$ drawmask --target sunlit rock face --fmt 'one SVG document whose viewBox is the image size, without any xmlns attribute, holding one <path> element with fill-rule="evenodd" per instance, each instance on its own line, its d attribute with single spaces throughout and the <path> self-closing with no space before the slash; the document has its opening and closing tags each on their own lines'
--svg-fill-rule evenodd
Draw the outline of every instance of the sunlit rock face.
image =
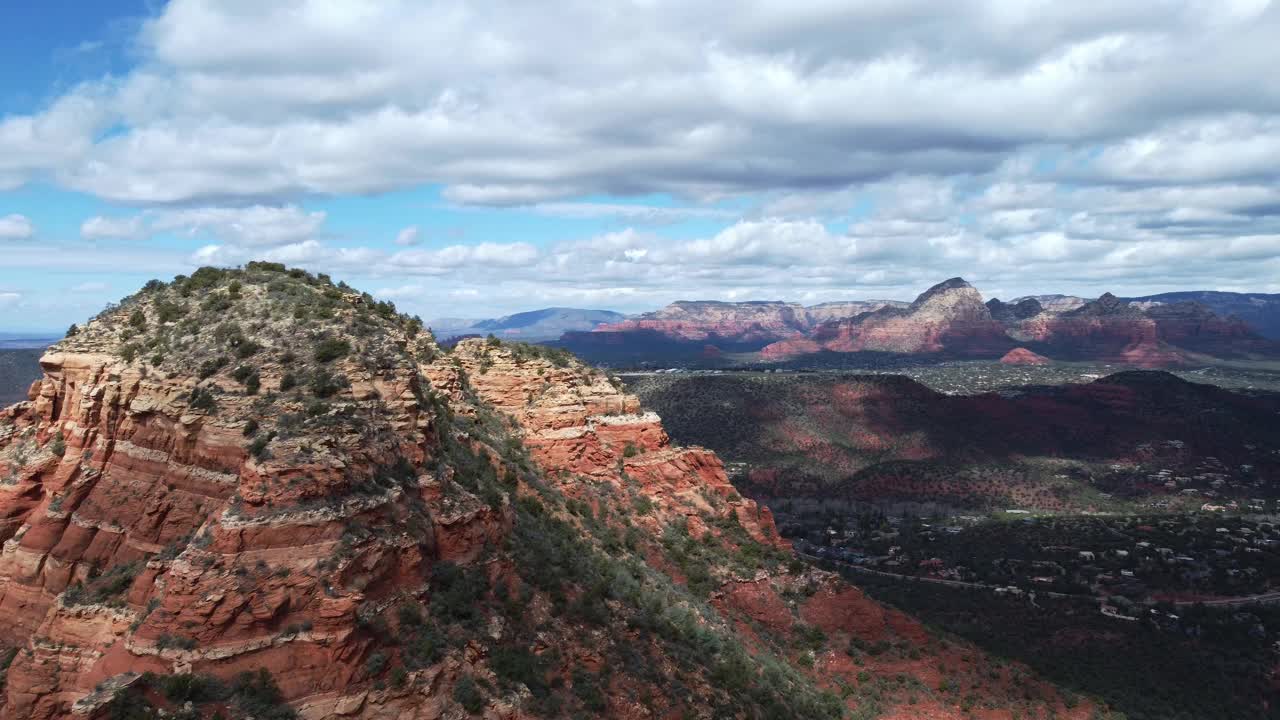
<svg viewBox="0 0 1280 720">
<path fill-rule="evenodd" d="M 856 667 L 845 652 L 855 639 L 917 648 L 910 663 L 892 666 L 927 680 L 974 650 L 952 642 L 944 653 L 920 625 L 875 603 L 834 575 L 794 563 L 767 510 L 735 492 L 714 452 L 672 445 L 659 419 L 606 374 L 547 348 L 470 339 L 445 353 L 417 320 L 328 279 L 264 262 L 239 270 L 205 269 L 170 283 L 152 283 L 48 350 L 28 399 L 0 412 L 0 645 L 11 652 L 0 713 L 4 718 L 111 718 L 139 704 L 174 712 L 173 683 L 222 681 L 221 708 L 251 715 L 240 692 L 304 718 L 560 717 L 567 713 L 626 718 L 753 716 L 764 705 L 778 718 L 833 717 L 863 701 L 822 691 L 871 667 L 890 672 L 888 656 Z M 936 697 L 911 706 L 941 718 L 963 718 L 958 699 Z M 975 668 L 965 683 L 990 698 L 1012 697 Z M 1042 692 L 1067 717 L 1087 716 L 1071 711 L 1047 684 Z M 886 707 L 908 702 L 906 692 L 880 699 Z"/>
</svg>

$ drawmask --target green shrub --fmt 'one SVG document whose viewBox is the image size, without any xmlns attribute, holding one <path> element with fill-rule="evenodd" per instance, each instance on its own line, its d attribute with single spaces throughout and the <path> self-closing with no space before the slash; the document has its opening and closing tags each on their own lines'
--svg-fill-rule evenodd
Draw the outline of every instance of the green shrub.
<svg viewBox="0 0 1280 720">
<path fill-rule="evenodd" d="M 65 439 L 61 431 L 57 431 L 49 445 L 50 452 L 59 457 L 63 457 L 65 455 L 66 449 Z"/>
<path fill-rule="evenodd" d="M 321 398 L 328 398 L 346 388 L 348 383 L 345 377 L 331 373 L 323 368 L 316 370 L 312 375 L 309 385 L 310 389 L 315 396 Z"/>
<path fill-rule="evenodd" d="M 370 677 L 375 677 L 381 675 L 386 668 L 389 658 L 384 652 L 378 651 L 372 654 L 367 660 L 365 665 L 366 671 Z"/>
<path fill-rule="evenodd" d="M 344 339 L 336 338 L 324 338 L 318 342 L 314 349 L 314 356 L 315 360 L 321 363 L 328 363 L 345 356 L 350 353 L 351 349 L 350 343 Z"/>
<path fill-rule="evenodd" d="M 201 309 L 205 312 L 213 314 L 221 313 L 233 307 L 234 303 L 232 298 L 226 295 L 220 294 L 214 294 L 207 297 L 201 305 Z"/>
<path fill-rule="evenodd" d="M 251 261 L 244 266 L 247 271 L 256 271 L 282 274 L 286 273 L 288 269 L 284 264 L 280 263 L 264 261 Z"/>
<path fill-rule="evenodd" d="M 259 460 L 263 460 L 271 457 L 268 448 L 271 441 L 276 437 L 276 433 L 272 432 L 257 437 L 249 446 L 248 451 L 253 457 Z"/>
<path fill-rule="evenodd" d="M 221 356 L 204 361 L 200 366 L 198 372 L 198 377 L 203 380 L 215 374 L 229 363 L 228 359 Z"/>
<path fill-rule="evenodd" d="M 260 388 L 261 381 L 259 372 L 253 367 L 246 365 L 242 365 L 233 370 L 232 377 L 243 384 L 248 395 L 256 395 Z"/>
<path fill-rule="evenodd" d="M 198 646 L 197 642 L 194 638 L 188 637 L 177 636 L 166 633 L 161 635 L 157 638 L 156 645 L 159 649 L 177 648 L 187 650 L 193 650 Z"/>
<path fill-rule="evenodd" d="M 584 709 L 597 714 L 603 712 L 607 707 L 607 703 L 599 684 L 598 676 L 579 668 L 575 668 L 572 675 L 574 693 L 583 704 Z"/>
<path fill-rule="evenodd" d="M 115 606 L 123 606 L 123 594 L 129 589 L 141 568 L 135 563 L 126 563 L 114 566 L 101 575 L 91 578 L 87 584 L 77 583 L 68 587 L 64 593 L 63 602 L 67 605 L 104 604 Z"/>
<path fill-rule="evenodd" d="M 450 562 L 442 562 L 433 569 L 431 580 L 431 615 L 445 622 L 466 623 L 479 621 L 481 617 L 481 608 L 478 601 L 488 592 L 488 582 L 482 571 L 463 567 Z"/>
<path fill-rule="evenodd" d="M 456 683 L 453 692 L 453 699 L 457 702 L 470 714 L 474 714 L 480 711 L 485 705 L 485 700 L 475 680 L 469 675 L 464 675 Z"/>
<path fill-rule="evenodd" d="M 204 410 L 211 413 L 216 411 L 217 407 L 217 402 L 212 392 L 206 388 L 198 387 L 193 389 L 189 397 L 189 408 L 197 410 Z"/>
<path fill-rule="evenodd" d="M 182 305 L 166 300 L 158 300 L 155 305 L 157 313 L 157 319 L 160 324 L 163 324 L 175 321 L 182 317 L 185 313 L 185 309 Z"/>
<path fill-rule="evenodd" d="M 490 666 L 499 678 L 509 683 L 525 685 L 535 697 L 546 697 L 551 691 L 545 679 L 545 669 L 539 657 L 526 648 L 507 645 L 500 645 L 491 649 L 490 656 Z"/>
<path fill-rule="evenodd" d="M 227 275 L 227 271 L 219 268 L 206 266 L 198 269 L 185 281 L 184 287 L 193 290 L 209 289 L 219 284 Z"/>
</svg>

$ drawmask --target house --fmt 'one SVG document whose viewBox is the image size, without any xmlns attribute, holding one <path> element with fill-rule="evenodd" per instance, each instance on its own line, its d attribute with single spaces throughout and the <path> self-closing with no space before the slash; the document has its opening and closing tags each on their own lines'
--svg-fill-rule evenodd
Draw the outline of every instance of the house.
<svg viewBox="0 0 1280 720">
<path fill-rule="evenodd" d="M 1095 561 L 1095 554 L 1091 551 L 1080 551 L 1078 554 L 1079 559 L 1083 561 Z"/>
</svg>

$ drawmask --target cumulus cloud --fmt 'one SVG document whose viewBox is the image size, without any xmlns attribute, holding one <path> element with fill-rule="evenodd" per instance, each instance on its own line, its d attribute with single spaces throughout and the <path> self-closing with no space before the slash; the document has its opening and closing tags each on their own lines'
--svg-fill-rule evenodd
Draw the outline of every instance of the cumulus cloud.
<svg viewBox="0 0 1280 720">
<path fill-rule="evenodd" d="M 694 219 L 731 219 L 736 215 L 732 211 L 718 208 L 676 207 L 588 202 L 546 202 L 532 205 L 528 208 L 538 214 L 554 217 L 582 219 L 615 218 L 637 223 L 662 224 Z"/>
<path fill-rule="evenodd" d="M 94 216 L 84 221 L 81 226 L 80 233 L 82 238 L 89 240 L 118 239 L 140 239 L 149 234 L 142 217 L 138 216 L 123 218 L 100 216 Z"/>
<path fill-rule="evenodd" d="M 299 243 L 314 238 L 326 221 L 326 213 L 318 211 L 308 212 L 294 205 L 278 206 L 255 205 L 247 207 L 212 207 L 149 211 L 130 217 L 95 216 L 81 223 L 81 236 L 86 239 L 141 239 L 168 232 L 191 237 L 210 237 L 246 248 L 275 247 Z"/>
<path fill-rule="evenodd" d="M 146 239 L 163 233 L 193 239 L 183 265 L 267 259 L 372 278 L 391 295 L 418 303 L 487 303 L 504 312 L 541 304 L 594 304 L 636 309 L 682 297 L 801 297 L 813 302 L 871 295 L 908 298 L 939 279 L 962 273 L 995 294 L 1207 287 L 1280 290 L 1280 76 L 1273 69 L 1280 2 L 1159 0 L 1153 4 L 903 0 L 896 2 L 665 0 L 615 4 L 570 0 L 537 6 L 505 0 L 245 3 L 170 0 L 145 24 L 135 43 L 140 61 L 131 72 L 82 83 L 33 112 L 0 118 L 0 191 L 37 179 L 138 208 L 135 215 L 90 217 L 80 229 L 86 240 Z M 514 235 L 428 248 L 418 244 L 432 229 L 404 226 L 387 250 L 325 236 L 326 213 L 303 209 L 316 198 L 417 188 L 437 184 L 446 204 L 576 221 L 605 221 L 615 232 L 518 242 Z M 39 256 L 16 254 L 9 262 L 36 263 Z M 70 262 L 101 262 L 92 252 Z"/>
<path fill-rule="evenodd" d="M 408 247 L 416 245 L 420 242 L 420 229 L 416 226 L 410 226 L 404 228 L 398 232 L 394 243 L 403 247 Z"/>
<path fill-rule="evenodd" d="M 960 174 L 995 170 L 1017 153 L 1106 146 L 1098 171 L 1109 175 L 1158 176 L 1165 165 L 1190 177 L 1225 177 L 1265 172 L 1277 133 L 1280 81 L 1271 69 L 1280 8 L 1267 2 L 1160 2 L 1158 9 L 1099 1 L 1025 4 L 986 0 L 884 3 L 652 1 L 610 7 L 579 0 L 538 8 L 503 0 L 345 4 L 311 0 L 243 6 L 205 0 L 173 0 L 145 25 L 137 44 L 145 62 L 126 76 L 84 84 L 37 113 L 0 122 L 0 183 L 13 185 L 42 172 L 103 197 L 139 203 L 254 201 L 300 193 L 372 192 L 440 182 L 450 202 L 525 206 L 593 194 L 669 193 L 704 198 L 742 193 L 828 190 L 903 173 Z M 1171 142 L 1189 146 L 1183 159 L 1159 151 Z"/>
<path fill-rule="evenodd" d="M 18 214 L 11 214 L 6 216 L 0 216 L 0 240 L 22 240 L 31 238 L 35 232 L 35 227 L 28 217 Z"/>
<path fill-rule="evenodd" d="M 210 234 L 236 243 L 245 247 L 273 247 L 294 244 L 313 238 L 325 221 L 326 213 L 318 211 L 308 212 L 294 205 L 275 207 L 258 205 L 244 208 L 205 208 L 159 212 L 151 220 L 151 227 L 158 231 L 175 231 L 193 235 Z"/>
</svg>

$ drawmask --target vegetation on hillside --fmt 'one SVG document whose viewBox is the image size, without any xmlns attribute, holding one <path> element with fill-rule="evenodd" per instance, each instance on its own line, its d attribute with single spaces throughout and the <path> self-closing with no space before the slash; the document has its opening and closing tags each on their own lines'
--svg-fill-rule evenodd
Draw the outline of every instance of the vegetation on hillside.
<svg viewBox="0 0 1280 720">
<path fill-rule="evenodd" d="M 842 703 L 790 663 L 787 643 L 748 647 L 708 601 L 706 584 L 679 582 L 648 564 L 645 553 L 656 550 L 628 517 L 633 497 L 570 498 L 530 460 L 512 423 L 470 393 L 465 374 L 459 377 L 467 411 L 456 414 L 423 374 L 426 364 L 453 362 L 416 319 L 327 278 L 269 263 L 251 263 L 241 270 L 204 268 L 168 283 L 153 281 L 61 342 L 64 350 L 113 351 L 139 375 L 195 375 L 199 383 L 182 399 L 189 410 L 242 426 L 246 454 L 261 464 L 320 467 L 331 454 L 340 476 L 267 480 L 232 497 L 221 521 L 260 522 L 290 514 L 366 507 L 378 509 L 350 515 L 335 554 L 305 573 L 333 593 L 352 588 L 351 569 L 409 541 L 431 557 L 432 520 L 421 498 L 423 485 L 439 486 L 450 513 L 489 512 L 511 520 L 505 542 L 468 563 L 424 562 L 422 578 L 370 592 L 357 611 L 357 637 L 367 640 L 359 682 L 376 689 L 397 689 L 412 681 L 413 671 L 484 648 L 484 658 L 452 685 L 451 698 L 469 713 L 499 699 L 519 702 L 543 717 L 598 716 L 613 702 L 638 703 L 659 712 L 675 706 L 697 713 L 701 707 L 748 718 L 833 718 L 842 715 Z M 115 717 L 140 718 L 187 702 L 170 696 L 186 693 L 197 708 L 212 702 L 240 714 L 237 692 L 191 676 L 149 679 L 119 692 L 112 709 Z M 679 555 L 717 578 L 747 568 L 780 566 L 781 556 L 729 527 L 732 544 L 679 542 Z M 401 436 L 388 422 L 388 400 L 377 393 L 374 380 L 403 387 L 429 416 L 429 461 L 416 465 L 397 453 Z M 68 603 L 115 603 L 133 568 L 121 566 L 68 590 Z M 521 361 L 568 369 L 575 361 L 561 350 L 504 344 Z M 230 568 L 246 589 L 272 575 L 265 566 Z M 160 648 L 196 649 L 196 640 L 184 634 L 160 636 Z M 188 555 L 207 566 L 219 561 L 212 553 Z M 310 627 L 282 627 L 283 638 L 304 634 Z M 261 708 L 254 717 L 277 717 Z"/>
<path fill-rule="evenodd" d="M 1023 662 L 1060 686 L 1095 699 L 1100 707 L 1110 706 L 1130 720 L 1261 720 L 1273 716 L 1264 703 L 1274 708 L 1280 699 L 1271 677 L 1275 664 L 1274 649 L 1250 634 L 1250 624 L 1237 622 L 1233 616 L 1247 612 L 1272 624 L 1280 624 L 1280 611 L 1267 606 L 1222 611 L 1194 607 L 1185 611 L 1188 633 L 1171 633 L 1144 623 L 1119 621 L 1102 616 L 1094 608 L 1071 601 L 1038 598 L 1035 604 L 1016 598 L 994 598 L 989 593 L 857 574 L 851 577 L 875 597 L 895 605 L 942 630 L 966 638 L 993 655 Z"/>
</svg>

